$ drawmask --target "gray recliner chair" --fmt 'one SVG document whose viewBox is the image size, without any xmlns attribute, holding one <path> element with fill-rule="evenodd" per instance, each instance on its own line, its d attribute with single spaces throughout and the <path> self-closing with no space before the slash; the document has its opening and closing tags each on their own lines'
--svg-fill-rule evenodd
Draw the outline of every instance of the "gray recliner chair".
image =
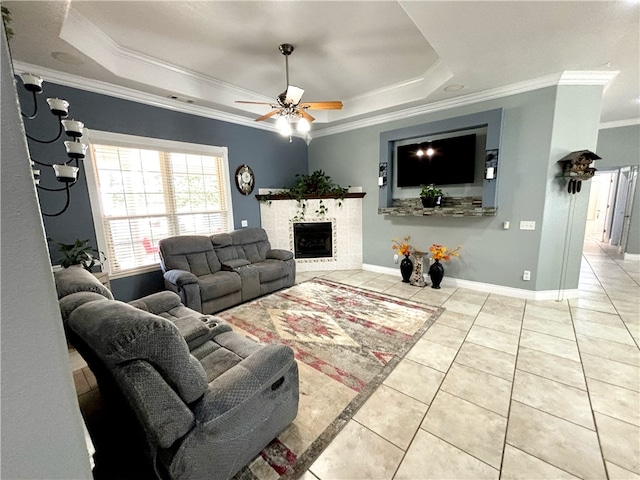
<svg viewBox="0 0 640 480">
<path fill-rule="evenodd" d="M 205 316 L 185 307 L 175 293 L 164 291 L 127 304 L 114 300 L 110 293 L 93 275 L 81 268 L 70 268 L 56 273 L 56 284 L 62 317 L 71 340 L 96 376 L 101 393 L 106 400 L 117 398 L 132 412 L 143 432 L 150 462 L 159 478 L 199 480 L 204 479 L 229 479 L 259 454 L 262 449 L 294 420 L 298 407 L 298 372 L 292 349 L 283 345 L 261 345 L 232 331 L 232 327 L 217 317 Z"/>
</svg>

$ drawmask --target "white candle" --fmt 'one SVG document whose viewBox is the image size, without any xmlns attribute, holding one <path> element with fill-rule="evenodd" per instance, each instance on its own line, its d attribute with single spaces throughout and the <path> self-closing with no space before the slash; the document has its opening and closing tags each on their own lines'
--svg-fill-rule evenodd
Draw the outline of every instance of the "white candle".
<svg viewBox="0 0 640 480">
<path fill-rule="evenodd" d="M 72 183 L 76 181 L 79 168 L 74 166 L 64 165 L 53 165 L 54 170 L 58 181 L 66 183 Z"/>
<path fill-rule="evenodd" d="M 43 79 L 36 75 L 30 73 L 24 72 L 26 73 L 19 74 L 22 80 L 25 88 L 29 91 L 34 91 L 38 93 L 42 91 L 42 87 Z"/>
<path fill-rule="evenodd" d="M 79 142 L 69 141 L 65 141 L 64 144 L 66 148 L 67 154 L 72 158 L 84 158 L 86 153 L 87 145 L 83 144 Z"/>
<path fill-rule="evenodd" d="M 69 136 L 79 138 L 77 137 L 82 137 L 83 133 L 84 124 L 82 122 L 73 120 L 61 120 L 66 133 Z"/>
<path fill-rule="evenodd" d="M 69 104 L 66 100 L 55 98 L 47 98 L 47 102 L 53 114 L 58 115 L 65 117 L 68 115 L 68 110 Z"/>
</svg>

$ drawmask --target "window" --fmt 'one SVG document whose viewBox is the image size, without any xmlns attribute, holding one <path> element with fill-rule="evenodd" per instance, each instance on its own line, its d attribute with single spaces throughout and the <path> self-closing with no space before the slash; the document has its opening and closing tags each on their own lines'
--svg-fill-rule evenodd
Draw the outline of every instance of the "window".
<svg viewBox="0 0 640 480">
<path fill-rule="evenodd" d="M 232 223 L 229 181 L 226 149 L 97 132 L 90 132 L 92 169 L 87 165 L 87 178 L 90 185 L 91 199 L 99 247 L 107 257 L 111 274 L 115 276 L 148 270 L 159 263 L 158 241 L 163 238 L 179 235 L 208 235 L 230 231 Z M 96 203 L 99 207 L 96 215 Z"/>
</svg>

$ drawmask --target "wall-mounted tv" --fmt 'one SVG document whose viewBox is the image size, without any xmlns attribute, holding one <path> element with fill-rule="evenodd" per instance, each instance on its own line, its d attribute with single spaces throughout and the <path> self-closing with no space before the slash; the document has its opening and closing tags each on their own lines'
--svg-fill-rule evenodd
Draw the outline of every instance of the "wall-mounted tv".
<svg viewBox="0 0 640 480">
<path fill-rule="evenodd" d="M 430 184 L 441 185 L 474 183 L 476 140 L 476 134 L 465 135 L 406 145 L 397 146 L 397 187 L 413 187 Z"/>
</svg>

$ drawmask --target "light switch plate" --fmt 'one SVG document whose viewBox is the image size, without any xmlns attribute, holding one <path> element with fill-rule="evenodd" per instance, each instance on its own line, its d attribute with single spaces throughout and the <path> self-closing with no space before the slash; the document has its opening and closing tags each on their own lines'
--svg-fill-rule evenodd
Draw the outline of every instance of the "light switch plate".
<svg viewBox="0 0 640 480">
<path fill-rule="evenodd" d="M 241 223 L 241 227 L 248 227 L 248 221 L 246 220 L 242 220 Z"/>
<path fill-rule="evenodd" d="M 520 224 L 520 230 L 535 230 L 535 221 L 521 221 Z"/>
</svg>

